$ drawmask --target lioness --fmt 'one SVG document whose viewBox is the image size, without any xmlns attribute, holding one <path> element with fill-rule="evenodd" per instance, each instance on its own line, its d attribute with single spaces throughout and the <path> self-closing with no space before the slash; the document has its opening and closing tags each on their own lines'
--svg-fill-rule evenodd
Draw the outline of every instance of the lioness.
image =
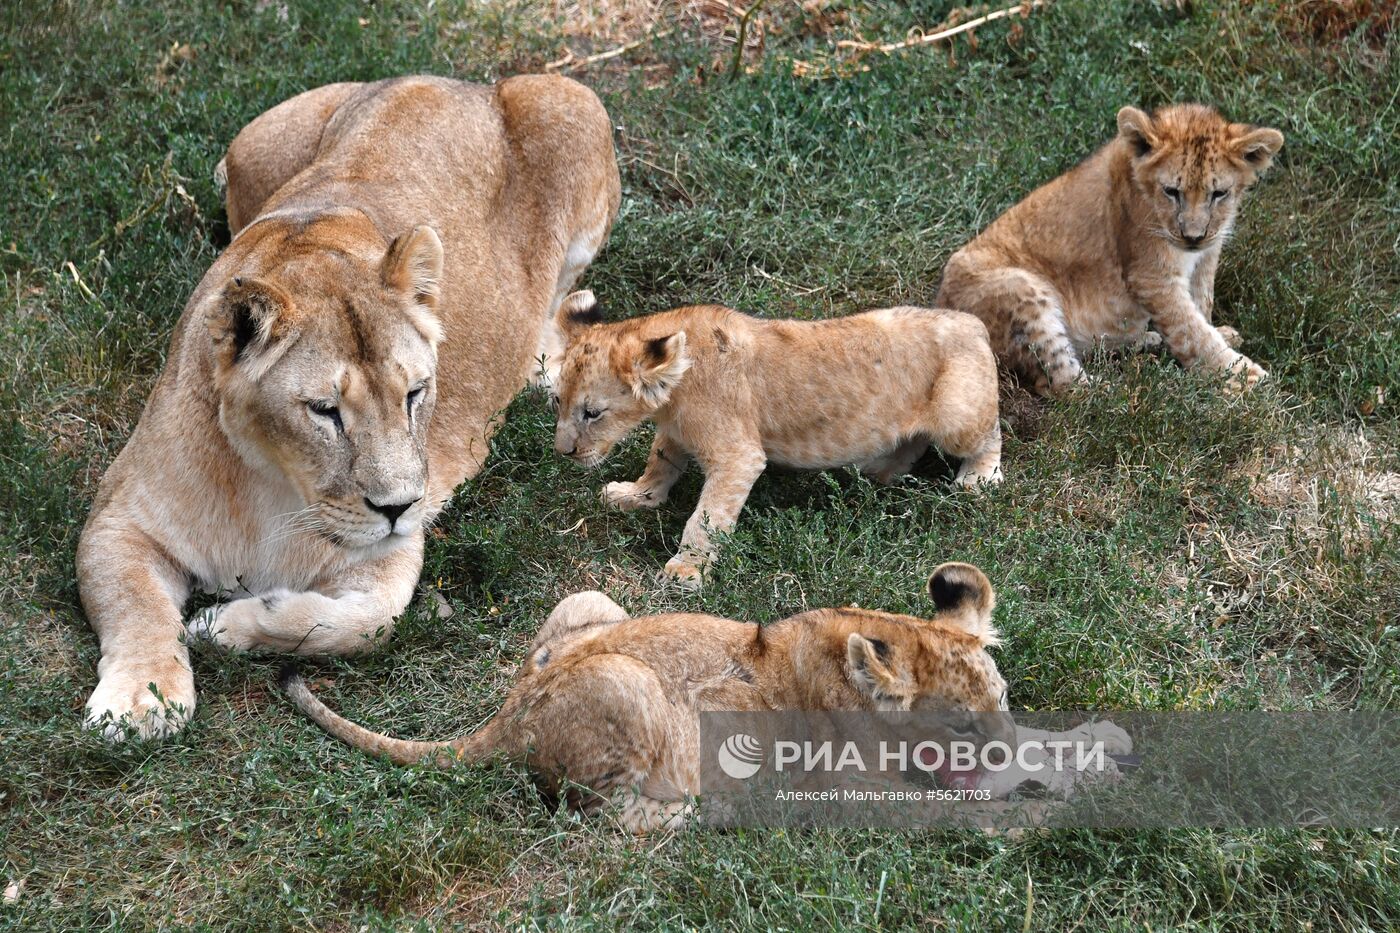
<svg viewBox="0 0 1400 933">
<path fill-rule="evenodd" d="M 607 484 L 603 499 L 624 510 L 660 505 L 693 456 L 706 474 L 700 499 L 684 530 L 680 550 L 663 572 L 684 585 L 697 586 L 711 554 L 710 532 L 731 529 L 754 483 L 768 463 L 817 469 L 856 464 L 878 481 L 889 482 L 908 471 L 930 444 L 962 460 L 955 482 L 963 485 L 1001 481 L 996 361 L 979 320 L 955 311 L 897 307 L 816 322 L 757 319 L 721 306 L 688 307 L 612 323 L 603 323 L 591 291 L 572 294 L 559 308 L 559 326 L 567 342 L 557 388 L 556 451 L 588 467 L 597 466 L 617 442 L 646 419 L 657 425 L 647 469 L 636 482 Z"/>
<path fill-rule="evenodd" d="M 603 593 L 592 591 L 569 596 L 554 609 L 539 633 L 501 710 L 476 733 L 446 742 L 400 740 L 363 728 L 336 714 L 315 697 L 293 666 L 283 670 L 282 687 L 301 710 L 325 730 L 347 744 L 406 765 L 434 755 L 441 765 L 499 757 L 528 765 L 556 795 L 567 777 L 566 802 L 590 814 L 612 803 L 623 826 L 636 832 L 675 827 L 684 821 L 700 778 L 698 713 L 719 710 L 941 710 L 1002 715 L 949 717 L 951 734 L 929 737 L 944 741 L 954 738 L 980 745 L 997 739 L 1014 748 L 1019 731 L 1007 711 L 1007 686 L 987 649 L 999 642 L 991 619 L 996 597 L 986 576 L 972 564 L 948 563 L 936 568 L 927 585 L 938 612 L 931 620 L 853 608 L 813 610 L 764 626 L 693 613 L 632 618 Z M 1132 751 L 1131 738 L 1109 722 L 1062 734 L 1035 732 L 1020 737 L 1042 739 L 1063 735 L 1104 742 L 1108 754 Z M 962 786 L 984 786 L 994 796 L 1004 796 L 1027 779 L 1028 773 L 1009 763 L 1004 771 L 963 776 Z M 1040 780 L 1062 795 L 1085 776 L 1066 770 Z"/>
<path fill-rule="evenodd" d="M 1081 356 L 1096 343 L 1117 347 L 1146 343 L 1149 322 L 1181 364 L 1228 372 L 1228 389 L 1247 389 L 1266 376 L 1265 370 L 1235 350 L 1241 340 L 1234 329 L 1212 327 L 1214 277 L 1222 248 L 1231 233 L 1242 198 L 1284 143 L 1278 130 L 1227 122 L 1212 108 L 1190 104 L 1165 107 L 1150 115 L 1128 106 L 1118 112 L 1118 136 L 1075 168 L 1039 188 L 1001 216 L 948 261 L 937 303 L 976 314 L 988 327 L 994 348 L 1007 365 L 1041 394 L 1059 393 L 1082 378 Z"/>
<path fill-rule="evenodd" d="M 111 735 L 159 736 L 180 727 L 196 706 L 181 610 L 193 587 L 226 595 L 226 601 L 194 621 L 191 631 L 231 648 L 346 655 L 382 640 L 411 598 L 421 565 L 424 524 L 483 462 L 495 417 L 538 367 L 537 357 L 558 356 L 553 313 L 606 238 L 621 193 L 608 116 L 591 91 L 564 78 L 525 76 L 487 87 L 427 76 L 333 85 L 302 94 L 261 115 L 238 135 L 221 164 L 234 240 L 201 280 L 174 331 L 165 366 L 136 429 L 103 480 L 77 552 L 82 603 L 101 642 L 100 680 L 87 705 L 87 720 Z"/>
</svg>

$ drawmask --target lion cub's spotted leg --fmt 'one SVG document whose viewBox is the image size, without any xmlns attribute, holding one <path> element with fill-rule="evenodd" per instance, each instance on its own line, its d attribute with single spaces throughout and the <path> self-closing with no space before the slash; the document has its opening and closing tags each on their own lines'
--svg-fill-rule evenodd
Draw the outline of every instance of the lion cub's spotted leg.
<svg viewBox="0 0 1400 933">
<path fill-rule="evenodd" d="M 610 482 L 603 488 L 602 499 L 608 504 L 624 510 L 655 507 L 665 502 L 671 489 L 684 471 L 689 461 L 689 455 L 682 447 L 662 431 L 658 429 L 644 473 L 634 482 Z"/>
<path fill-rule="evenodd" d="M 1046 395 L 1062 392 L 1082 378 L 1082 365 L 1066 331 L 1062 299 L 1057 289 L 1046 279 L 1029 271 L 1012 267 L 970 270 L 957 261 L 951 263 L 938 301 L 976 315 L 986 325 L 994 349 L 1009 369 L 1031 385 L 1036 393 Z"/>
<path fill-rule="evenodd" d="M 395 619 L 410 603 L 422 564 L 422 533 L 415 542 L 403 545 L 383 557 L 347 568 L 319 589 L 303 591 L 277 590 L 221 604 L 195 616 L 187 626 L 191 638 L 210 640 L 224 649 L 239 651 L 269 650 L 304 655 L 350 655 L 375 648 L 391 635 Z"/>
<path fill-rule="evenodd" d="M 694 588 L 700 585 L 704 568 L 713 556 L 712 532 L 726 533 L 732 529 L 753 485 L 766 467 L 766 457 L 761 446 L 755 443 L 750 446 L 731 448 L 718 453 L 713 457 L 696 455 L 707 474 L 696 509 L 687 521 L 678 553 L 666 564 L 663 573 L 684 586 Z"/>
<path fill-rule="evenodd" d="M 1062 312 L 1057 300 L 1047 295 L 1041 295 L 1017 305 L 1013 310 L 1005 357 L 1010 368 L 1030 382 L 1034 391 L 1041 395 L 1059 395 L 1084 378 L 1082 366 L 1077 353 L 1067 333 Z"/>
</svg>

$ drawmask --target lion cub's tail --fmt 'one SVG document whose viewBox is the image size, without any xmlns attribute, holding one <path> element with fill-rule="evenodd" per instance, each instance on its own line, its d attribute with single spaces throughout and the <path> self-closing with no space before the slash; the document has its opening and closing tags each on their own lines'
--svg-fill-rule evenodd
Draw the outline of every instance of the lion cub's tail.
<svg viewBox="0 0 1400 933">
<path fill-rule="evenodd" d="M 992 614 L 995 607 L 995 593 L 989 580 L 979 568 L 965 563 L 945 563 L 935 569 L 928 582 L 928 591 L 939 612 L 939 617 L 978 637 L 987 647 L 1000 644 L 999 636 L 992 622 Z"/>
<path fill-rule="evenodd" d="M 445 742 L 402 740 L 369 730 L 346 719 L 333 711 L 314 695 L 294 663 L 288 663 L 279 674 L 279 684 L 284 692 L 306 716 L 330 734 L 347 744 L 372 754 L 385 755 L 397 764 L 413 764 L 433 756 L 432 762 L 445 767 L 461 761 L 473 762 L 489 757 L 493 750 L 489 724 L 473 735 Z"/>
</svg>

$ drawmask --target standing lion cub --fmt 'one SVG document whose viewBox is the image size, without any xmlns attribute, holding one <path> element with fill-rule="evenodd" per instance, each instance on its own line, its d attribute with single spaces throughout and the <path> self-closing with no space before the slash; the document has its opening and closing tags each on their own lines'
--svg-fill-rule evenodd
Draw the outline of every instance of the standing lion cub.
<svg viewBox="0 0 1400 933">
<path fill-rule="evenodd" d="M 679 552 L 666 564 L 665 575 L 695 587 L 712 553 L 710 532 L 731 530 L 754 482 L 770 462 L 791 467 L 820 469 L 855 464 L 877 481 L 887 482 L 908 471 L 930 444 L 963 461 L 955 482 L 964 485 L 1001 480 L 996 364 L 984 326 L 973 317 L 954 311 L 899 306 L 826 321 L 759 320 L 722 306 L 695 306 L 604 324 L 591 291 L 572 293 L 559 308 L 558 323 L 567 343 L 557 386 L 556 451 L 588 467 L 598 465 L 617 442 L 646 419 L 657 425 L 647 469 L 637 481 L 608 483 L 604 500 L 623 509 L 660 506 L 692 456 L 706 473 L 698 505 L 685 527 Z"/>
<path fill-rule="evenodd" d="M 1113 348 L 1144 342 L 1149 322 L 1182 365 L 1228 372 L 1232 391 L 1250 388 L 1267 374 L 1264 369 L 1235 350 L 1240 336 L 1231 328 L 1212 327 L 1213 284 L 1220 252 L 1232 229 L 1241 198 L 1283 145 L 1283 135 L 1274 129 L 1227 122 L 1212 108 L 1190 104 L 1166 107 L 1150 115 L 1128 106 L 1118 112 L 1118 136 L 1078 166 L 1031 193 L 950 258 L 937 303 L 976 314 L 987 326 L 998 355 L 1040 394 L 1058 393 L 1082 378 L 1081 355 L 1097 342 Z"/>
</svg>

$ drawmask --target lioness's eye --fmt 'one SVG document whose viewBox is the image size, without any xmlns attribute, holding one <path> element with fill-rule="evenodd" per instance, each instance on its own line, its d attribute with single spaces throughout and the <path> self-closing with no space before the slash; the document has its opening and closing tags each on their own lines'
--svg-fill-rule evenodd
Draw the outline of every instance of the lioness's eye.
<svg viewBox="0 0 1400 933">
<path fill-rule="evenodd" d="M 338 431 L 343 430 L 343 424 L 338 407 L 332 402 L 324 400 L 315 400 L 307 403 L 309 409 L 313 414 L 330 420 Z"/>
<path fill-rule="evenodd" d="M 1226 197 L 1229 193 L 1228 189 L 1217 189 L 1212 192 L 1211 198 L 1213 202 L 1219 201 Z"/>
<path fill-rule="evenodd" d="M 1180 196 L 1180 189 L 1172 186 L 1163 186 L 1163 193 L 1173 200 L 1178 200 Z"/>
<path fill-rule="evenodd" d="M 421 399 L 425 392 L 426 386 L 419 386 L 408 393 L 406 397 L 406 409 L 411 413 L 415 406 Z"/>
</svg>

